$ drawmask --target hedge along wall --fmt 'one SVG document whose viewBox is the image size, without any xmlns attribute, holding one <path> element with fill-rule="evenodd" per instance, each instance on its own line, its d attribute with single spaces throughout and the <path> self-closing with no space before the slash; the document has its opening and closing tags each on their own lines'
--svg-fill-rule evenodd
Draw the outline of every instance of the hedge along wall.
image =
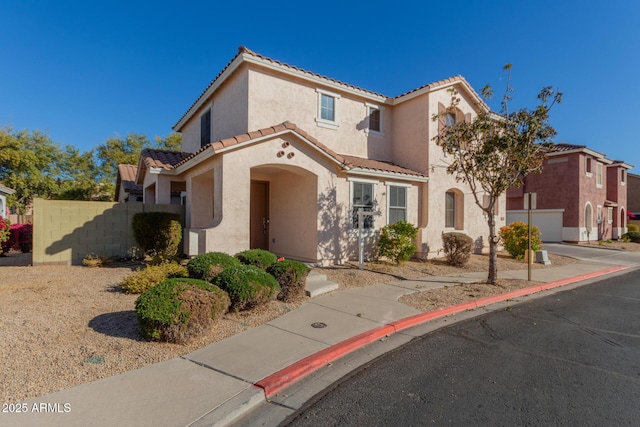
<svg viewBox="0 0 640 427">
<path fill-rule="evenodd" d="M 131 229 L 131 221 L 134 214 L 139 212 L 162 211 L 180 214 L 184 228 L 185 206 L 175 205 L 155 205 L 136 202 L 125 203 L 69 201 L 34 199 L 33 242 L 33 265 L 55 264 L 70 265 L 81 265 L 84 257 L 90 253 L 106 257 L 126 255 L 131 248 L 137 246 Z"/>
</svg>

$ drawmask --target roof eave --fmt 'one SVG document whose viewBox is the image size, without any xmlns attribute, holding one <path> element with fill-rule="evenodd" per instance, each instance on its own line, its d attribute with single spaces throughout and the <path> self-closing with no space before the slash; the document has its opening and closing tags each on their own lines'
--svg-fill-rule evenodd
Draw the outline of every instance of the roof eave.
<svg viewBox="0 0 640 427">
<path fill-rule="evenodd" d="M 429 178 L 424 176 L 411 175 L 399 173 L 380 171 L 376 171 L 364 168 L 351 167 L 348 172 L 349 175 L 355 175 L 371 177 L 376 178 L 393 179 L 406 181 L 419 182 L 428 182 Z"/>
</svg>

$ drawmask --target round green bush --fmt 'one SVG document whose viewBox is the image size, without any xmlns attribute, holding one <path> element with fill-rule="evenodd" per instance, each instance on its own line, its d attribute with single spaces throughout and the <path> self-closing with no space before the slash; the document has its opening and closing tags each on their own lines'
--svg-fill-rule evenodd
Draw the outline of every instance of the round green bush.
<svg viewBox="0 0 640 427">
<path fill-rule="evenodd" d="M 277 262 L 277 256 L 273 253 L 266 250 L 260 249 L 251 249 L 239 253 L 234 256 L 243 264 L 247 265 L 251 265 L 265 270 L 271 265 Z"/>
<path fill-rule="evenodd" d="M 306 278 L 311 269 L 302 262 L 291 260 L 284 260 L 272 264 L 267 270 L 278 282 L 280 286 L 280 291 L 277 296 L 277 299 L 287 302 L 294 301 L 304 297 L 305 292 Z"/>
<path fill-rule="evenodd" d="M 640 232 L 636 231 L 630 231 L 626 233 L 621 237 L 625 238 L 625 237 L 632 242 L 636 243 L 640 243 Z"/>
<path fill-rule="evenodd" d="M 215 278 L 213 283 L 228 293 L 231 301 L 230 309 L 236 311 L 245 310 L 263 304 L 276 297 L 280 287 L 276 279 L 265 271 L 253 266 L 242 265 L 240 266 L 226 269 Z"/>
<path fill-rule="evenodd" d="M 627 226 L 628 232 L 636 232 L 640 231 L 640 227 L 636 224 L 628 223 Z"/>
<path fill-rule="evenodd" d="M 402 264 L 410 259 L 417 249 L 412 240 L 417 236 L 418 229 L 411 224 L 405 221 L 400 221 L 393 224 L 390 224 L 382 228 L 378 241 L 377 247 L 379 256 L 385 257 L 397 264 Z"/>
<path fill-rule="evenodd" d="M 179 250 L 179 245 L 182 239 L 182 229 L 180 215 L 166 212 L 138 212 L 132 218 L 132 226 L 134 237 L 139 247 L 148 255 L 155 259 L 155 262 L 158 263 L 176 256 Z"/>
<path fill-rule="evenodd" d="M 473 248 L 473 239 L 469 236 L 463 233 L 455 232 L 445 233 L 442 236 L 444 253 L 448 264 L 457 267 L 461 267 L 465 265 L 470 258 Z"/>
<path fill-rule="evenodd" d="M 228 295 L 216 286 L 201 280 L 185 278 L 177 278 L 164 281 L 140 295 L 136 301 L 135 306 L 140 332 L 146 339 L 184 344 L 210 327 L 212 323 L 227 312 L 230 302 Z"/>
<path fill-rule="evenodd" d="M 186 267 L 176 263 L 163 263 L 158 265 L 150 265 L 143 269 L 138 269 L 132 274 L 124 278 L 121 287 L 125 293 L 132 294 L 142 293 L 167 279 L 174 278 L 183 278 L 188 277 L 188 272 Z"/>
<path fill-rule="evenodd" d="M 517 259 L 523 259 L 528 247 L 528 225 L 522 222 L 514 222 L 507 226 L 501 227 L 499 235 L 502 240 L 505 250 L 512 256 Z M 534 252 L 541 249 L 540 230 L 535 226 L 531 226 L 531 248 Z"/>
<path fill-rule="evenodd" d="M 236 258 L 225 253 L 219 252 L 211 252 L 198 255 L 187 262 L 187 268 L 189 273 L 189 277 L 203 280 L 210 281 L 227 268 L 236 267 L 241 265 L 240 261 Z"/>
</svg>

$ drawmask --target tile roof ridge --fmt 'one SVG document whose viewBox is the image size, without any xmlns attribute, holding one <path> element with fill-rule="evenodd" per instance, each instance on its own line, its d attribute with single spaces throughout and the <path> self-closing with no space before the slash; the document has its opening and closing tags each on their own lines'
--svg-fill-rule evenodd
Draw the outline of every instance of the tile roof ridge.
<svg viewBox="0 0 640 427">
<path fill-rule="evenodd" d="M 432 82 L 426 84 L 416 88 L 403 93 L 393 98 L 395 99 L 399 98 L 414 92 L 427 88 L 434 88 L 445 84 L 457 82 L 463 82 L 471 87 L 467 80 L 460 74 L 456 74 L 447 78 Z"/>
</svg>

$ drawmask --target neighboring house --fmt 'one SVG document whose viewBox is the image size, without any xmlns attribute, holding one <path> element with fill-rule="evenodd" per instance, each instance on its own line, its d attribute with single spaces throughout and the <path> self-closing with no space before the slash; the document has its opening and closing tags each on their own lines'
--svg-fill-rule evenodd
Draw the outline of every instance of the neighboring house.
<svg viewBox="0 0 640 427">
<path fill-rule="evenodd" d="M 627 186 L 628 208 L 629 212 L 631 212 L 639 216 L 640 216 L 640 176 L 632 173 L 627 173 Z M 640 219 L 639 217 L 634 219 Z"/>
<path fill-rule="evenodd" d="M 121 164 L 118 167 L 118 172 L 116 184 L 115 197 L 115 202 L 128 202 L 143 201 L 143 190 L 141 185 L 136 184 L 137 165 Z"/>
<path fill-rule="evenodd" d="M 632 166 L 621 161 L 610 160 L 603 154 L 590 149 L 585 146 L 562 143 L 554 146 L 546 155 L 541 174 L 531 174 L 526 177 L 522 186 L 509 189 L 507 193 L 507 223 L 526 218 L 526 193 L 537 193 L 537 205 L 533 215 L 533 223 L 541 229 L 543 242 L 559 241 L 580 242 L 608 239 L 617 239 L 626 232 L 627 220 L 627 172 Z"/>
<path fill-rule="evenodd" d="M 9 195 L 16 193 L 14 192 L 16 191 L 12 189 L 4 186 L 0 183 L 0 218 L 6 219 L 8 217 L 9 211 L 8 213 L 8 208 L 6 200 L 6 196 Z"/>
<path fill-rule="evenodd" d="M 466 233 L 475 239 L 477 251 L 487 247 L 488 228 L 482 210 L 476 206 L 469 187 L 445 172 L 448 159 L 432 140 L 442 125 L 461 120 L 470 120 L 485 104 L 464 78 L 458 76 L 426 85 L 396 97 L 389 97 L 344 83 L 273 60 L 241 47 L 238 53 L 196 100 L 173 128 L 182 134 L 182 153 L 144 149 L 138 166 L 136 183 L 143 186 L 143 203 L 168 203 L 174 191 L 186 191 L 185 252 L 190 255 L 213 251 L 234 253 L 251 248 L 267 249 L 281 256 L 325 265 L 355 258 L 358 252 L 358 208 L 377 213 L 362 220 L 369 256 L 373 254 L 375 237 L 383 226 L 403 219 L 418 227 L 418 257 L 433 257 L 441 255 L 443 233 L 455 231 Z M 432 121 L 433 115 L 446 112 L 451 102 L 451 89 L 456 89 L 461 100 L 456 110 L 450 112 L 445 120 Z M 504 225 L 505 201 L 502 197 L 497 214 L 498 227 Z"/>
<path fill-rule="evenodd" d="M 136 183 L 137 165 L 121 164 L 118 167 L 118 174 L 116 184 L 115 202 L 143 202 L 143 186 Z M 169 204 L 179 205 L 184 204 L 186 194 L 184 189 L 185 185 L 178 185 L 171 189 Z M 156 153 L 160 152 L 156 149 Z"/>
</svg>

